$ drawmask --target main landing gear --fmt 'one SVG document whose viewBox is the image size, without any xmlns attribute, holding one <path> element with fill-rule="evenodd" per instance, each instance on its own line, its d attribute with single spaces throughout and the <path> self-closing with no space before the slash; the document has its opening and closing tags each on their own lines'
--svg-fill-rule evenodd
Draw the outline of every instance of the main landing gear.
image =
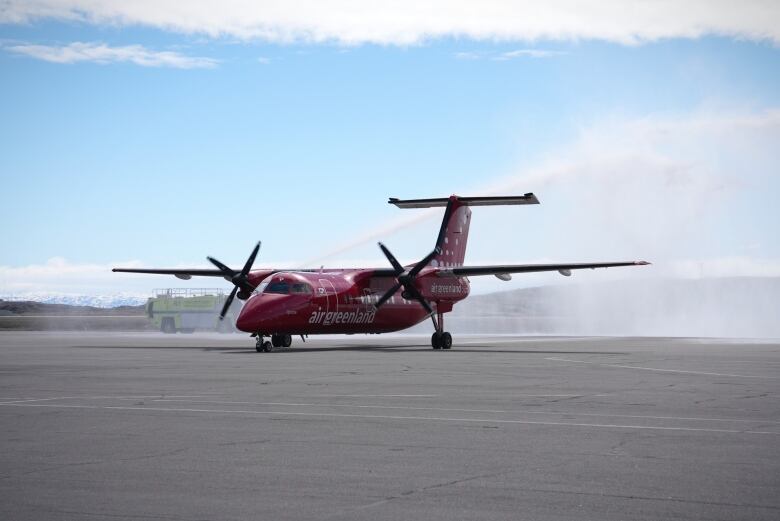
<svg viewBox="0 0 780 521">
<path fill-rule="evenodd" d="M 276 335 L 272 335 L 271 337 L 272 347 L 284 347 L 286 348 L 290 346 L 292 342 L 292 336 L 288 334 L 278 334 Z"/>
<path fill-rule="evenodd" d="M 271 352 L 274 348 L 281 347 L 290 347 L 292 342 L 292 337 L 288 334 L 277 334 L 271 335 L 271 341 L 264 340 L 264 336 L 260 334 L 256 334 L 256 348 L 257 352 Z"/>
<path fill-rule="evenodd" d="M 443 330 L 443 313 L 437 313 L 438 320 L 431 315 L 436 330 L 431 337 L 431 344 L 434 350 L 443 349 L 450 349 L 452 345 L 452 337 L 450 333 Z"/>
</svg>

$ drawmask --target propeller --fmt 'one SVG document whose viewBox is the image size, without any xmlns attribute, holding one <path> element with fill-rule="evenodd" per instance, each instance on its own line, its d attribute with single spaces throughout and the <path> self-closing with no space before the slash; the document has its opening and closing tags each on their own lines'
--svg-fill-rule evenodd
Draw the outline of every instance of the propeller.
<svg viewBox="0 0 780 521">
<path fill-rule="evenodd" d="M 250 271 L 261 246 L 261 242 L 258 242 L 252 251 L 243 268 L 239 273 L 214 258 L 210 256 L 206 258 L 221 271 L 225 279 L 232 283 L 234 287 L 225 302 L 219 316 L 221 321 L 224 318 L 238 291 L 242 291 L 238 294 L 238 298 L 245 301 L 256 288 L 248 281 L 248 275 Z"/>
<path fill-rule="evenodd" d="M 379 242 L 378 245 L 394 269 L 397 282 L 374 304 L 374 308 L 377 309 L 393 296 L 397 290 L 403 287 L 404 290 L 402 294 L 405 298 L 416 300 L 433 317 L 434 311 L 430 305 L 420 293 L 414 284 L 414 280 L 421 270 L 426 267 L 435 256 L 441 252 L 438 247 L 435 249 L 410 269 L 406 270 L 397 260 L 385 245 Z"/>
</svg>

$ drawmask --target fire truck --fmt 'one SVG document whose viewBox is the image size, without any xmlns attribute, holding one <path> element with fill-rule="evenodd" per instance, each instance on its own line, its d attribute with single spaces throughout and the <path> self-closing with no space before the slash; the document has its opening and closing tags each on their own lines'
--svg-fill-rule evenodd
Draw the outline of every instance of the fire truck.
<svg viewBox="0 0 780 521">
<path fill-rule="evenodd" d="M 214 288 L 168 288 L 154 290 L 155 296 L 148 299 L 146 306 L 147 315 L 154 327 L 164 333 L 191 333 L 197 330 L 203 330 L 223 332 L 235 332 L 235 320 L 241 309 L 241 301 L 235 299 L 223 321 L 219 319 L 219 314 L 227 296 L 223 290 Z"/>
</svg>

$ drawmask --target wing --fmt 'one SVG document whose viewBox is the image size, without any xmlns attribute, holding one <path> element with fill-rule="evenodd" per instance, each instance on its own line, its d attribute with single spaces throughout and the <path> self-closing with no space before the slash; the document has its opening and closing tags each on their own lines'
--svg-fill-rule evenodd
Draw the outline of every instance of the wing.
<svg viewBox="0 0 780 521">
<path fill-rule="evenodd" d="M 480 266 L 467 266 L 439 269 L 436 272 L 438 276 L 468 276 L 491 275 L 499 275 L 515 273 L 522 273 L 552 271 L 558 271 L 567 276 L 571 270 L 605 268 L 627 266 L 637 266 L 650 264 L 649 262 L 643 261 L 629 261 L 627 262 L 591 263 L 555 264 L 500 265 Z"/>
<path fill-rule="evenodd" d="M 173 275 L 184 280 L 188 280 L 193 276 L 221 277 L 222 278 L 226 277 L 226 273 L 220 270 L 214 269 L 141 269 L 119 268 L 113 268 L 112 272 L 138 273 L 149 274 L 160 274 Z M 239 273 L 237 270 L 231 270 L 233 276 Z"/>
</svg>

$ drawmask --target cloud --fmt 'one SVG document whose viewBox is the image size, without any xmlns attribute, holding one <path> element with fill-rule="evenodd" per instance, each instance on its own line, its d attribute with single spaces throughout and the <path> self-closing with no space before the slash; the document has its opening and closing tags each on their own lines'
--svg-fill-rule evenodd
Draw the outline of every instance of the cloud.
<svg viewBox="0 0 780 521">
<path fill-rule="evenodd" d="M 115 273 L 111 271 L 113 267 L 134 268 L 150 267 L 138 260 L 120 261 L 105 264 L 95 263 L 75 263 L 61 257 L 54 257 L 41 264 L 33 264 L 22 266 L 8 266 L 0 265 L 0 297 L 22 297 L 26 295 L 108 295 L 121 294 L 150 296 L 154 288 L 184 287 L 231 288 L 230 284 L 219 277 L 202 277 L 186 282 L 169 275 L 155 275 L 124 273 Z M 210 264 L 199 262 L 183 265 L 153 266 L 159 268 L 190 269 L 213 268 Z M 245 260 L 228 259 L 228 266 L 241 266 Z M 253 268 L 258 269 L 273 267 L 259 262 Z M 293 266 L 300 263 L 283 261 L 280 266 Z"/>
<path fill-rule="evenodd" d="M 148 26 L 189 34 L 203 34 L 215 37 L 226 36 L 275 42 L 331 42 L 350 45 L 366 44 L 410 45 L 432 39 L 452 37 L 486 41 L 518 41 L 595 39 L 631 45 L 668 38 L 698 38 L 707 34 L 780 43 L 780 7 L 772 0 L 687 0 L 683 2 L 672 0 L 547 0 L 499 0 L 471 1 L 431 0 L 365 1 L 337 0 L 326 2 L 311 0 L 283 2 L 236 0 L 193 0 L 186 2 L 171 0 L 6 0 L 0 13 L 0 23 L 25 23 L 49 19 L 99 24 Z"/>
<path fill-rule="evenodd" d="M 567 54 L 562 51 L 539 49 L 518 49 L 516 50 L 498 53 L 476 52 L 467 51 L 463 52 L 456 52 L 454 55 L 455 58 L 461 60 L 472 60 L 489 59 L 493 61 L 506 61 L 524 57 L 537 58 L 547 58 Z"/>
<path fill-rule="evenodd" d="M 43 264 L 35 264 L 24 266 L 0 266 L 0 292 L 5 295 L 22 294 L 33 292 L 52 291 L 78 293 L 89 292 L 89 290 L 110 291 L 112 286 L 122 286 L 116 282 L 122 278 L 132 281 L 132 279 L 123 274 L 115 274 L 111 272 L 112 265 L 90 264 L 75 264 L 59 257 L 53 257 Z M 115 264 L 127 267 L 140 267 L 141 263 L 137 261 L 127 261 Z"/>
<path fill-rule="evenodd" d="M 497 61 L 504 61 L 523 57 L 538 58 L 542 58 L 558 56 L 566 53 L 559 51 L 536 49 L 519 49 L 517 50 L 501 53 L 491 58 Z"/>
<path fill-rule="evenodd" d="M 457 52 L 453 55 L 456 59 L 467 60 L 477 60 L 482 58 L 483 54 L 475 52 Z"/>
<path fill-rule="evenodd" d="M 167 67 L 184 69 L 203 68 L 212 68 L 219 64 L 217 60 L 211 58 L 186 56 L 177 52 L 167 51 L 152 51 L 140 45 L 135 45 L 112 47 L 102 43 L 90 42 L 74 42 L 64 46 L 34 45 L 30 44 L 16 45 L 5 47 L 9 51 L 49 62 L 67 64 L 82 62 L 89 62 L 103 64 L 122 62 L 127 62 L 146 67 Z"/>
</svg>

